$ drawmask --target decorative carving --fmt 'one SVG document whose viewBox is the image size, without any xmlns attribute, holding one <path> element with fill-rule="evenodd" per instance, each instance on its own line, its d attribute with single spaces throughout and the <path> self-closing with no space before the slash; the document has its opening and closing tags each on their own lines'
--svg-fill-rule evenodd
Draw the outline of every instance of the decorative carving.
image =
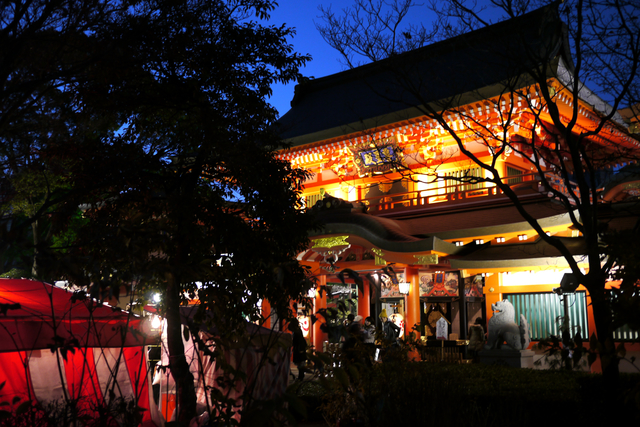
<svg viewBox="0 0 640 427">
<path fill-rule="evenodd" d="M 433 137 L 427 141 L 422 139 L 417 145 L 426 165 L 431 166 L 438 164 L 437 159 L 441 159 L 443 155 L 443 143 L 439 138 Z"/>
<path fill-rule="evenodd" d="M 627 183 L 625 184 L 622 191 L 628 195 L 630 197 L 638 197 L 640 194 L 640 183 L 636 181 L 637 182 L 633 182 Z"/>
<path fill-rule="evenodd" d="M 380 276 L 381 283 L 380 296 L 382 298 L 393 298 L 404 297 L 400 292 L 399 285 L 400 282 L 404 282 L 404 273 L 395 274 L 395 272 L 381 273 Z"/>
<path fill-rule="evenodd" d="M 406 199 L 408 195 L 404 194 L 399 196 L 395 194 L 407 193 L 407 181 L 402 180 L 391 182 L 383 182 L 370 185 L 366 191 L 367 202 L 376 203 L 385 203 L 393 201 L 396 202 Z M 380 196 L 380 200 L 376 198 Z"/>
<path fill-rule="evenodd" d="M 435 273 L 420 273 L 420 297 L 446 296 L 459 296 L 458 276 L 458 272 L 437 272 Z"/>
<path fill-rule="evenodd" d="M 464 293 L 465 297 L 483 297 L 483 290 L 485 279 L 480 275 L 473 276 L 464 278 Z"/>
<path fill-rule="evenodd" d="M 349 236 L 348 235 L 344 236 L 337 236 L 322 238 L 315 239 L 311 239 L 313 244 L 312 248 L 332 248 L 337 246 L 350 245 L 346 240 Z"/>
<path fill-rule="evenodd" d="M 365 260 L 370 260 L 375 259 L 375 257 L 371 252 L 367 251 L 363 253 L 362 258 L 363 262 Z"/>
<path fill-rule="evenodd" d="M 375 257 L 375 265 L 380 266 L 386 266 L 387 264 L 385 260 L 383 259 L 384 255 L 384 254 L 381 250 L 376 248 L 372 248 L 372 252 L 374 253 Z"/>
<path fill-rule="evenodd" d="M 332 274 L 336 272 L 336 269 L 334 265 L 333 264 L 329 264 L 327 265 L 322 265 L 320 268 L 325 270 Z"/>
<path fill-rule="evenodd" d="M 378 189 L 383 193 L 388 193 L 391 189 L 393 184 L 389 182 L 385 182 L 383 183 L 379 183 L 378 185 Z"/>
<path fill-rule="evenodd" d="M 339 256 L 352 246 L 350 243 L 345 240 L 350 236 L 334 236 L 325 238 L 312 239 L 312 250 L 317 253 L 323 256 L 323 262 L 330 265 L 326 266 L 320 266 L 330 272 L 335 272 L 335 264 L 340 259 Z"/>
<path fill-rule="evenodd" d="M 331 210 L 350 210 L 353 212 L 357 212 L 366 213 L 367 209 L 367 206 L 360 202 L 351 203 L 342 199 L 338 198 L 332 196 L 327 193 L 324 193 L 324 197 L 316 202 L 311 209 L 314 213 L 323 212 Z"/>
<path fill-rule="evenodd" d="M 416 260 L 413 265 L 421 265 L 438 264 L 438 255 L 436 254 L 430 254 L 426 255 L 413 255 Z"/>
</svg>

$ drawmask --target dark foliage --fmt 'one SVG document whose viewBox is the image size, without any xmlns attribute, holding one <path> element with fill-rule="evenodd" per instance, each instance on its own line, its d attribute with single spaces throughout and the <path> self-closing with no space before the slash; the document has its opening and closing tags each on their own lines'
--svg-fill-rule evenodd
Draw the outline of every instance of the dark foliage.
<svg viewBox="0 0 640 427">
<path fill-rule="evenodd" d="M 260 23 L 276 5 L 272 0 L 99 1 L 41 0 L 3 3 L 0 10 L 0 161 L 1 255 L 4 268 L 18 267 L 48 281 L 66 279 L 99 299 L 119 296 L 123 287 L 143 298 L 151 291 L 163 294 L 162 311 L 169 323 L 169 349 L 173 357 L 172 367 L 180 392 L 181 419 L 188 419 L 194 413 L 195 397 L 183 356 L 178 308 L 187 298 L 199 297 L 203 313 L 196 318 L 231 334 L 247 319 L 260 320 L 257 302 L 266 297 L 282 319 L 288 317 L 289 301 L 306 292 L 305 272 L 295 261 L 295 253 L 306 245 L 310 220 L 302 211 L 299 196 L 305 173 L 276 158 L 273 151 L 282 143 L 269 129 L 277 113 L 266 101 L 274 82 L 294 81 L 307 57 L 294 53 L 288 39 L 294 31 L 286 27 L 267 27 Z"/>
</svg>

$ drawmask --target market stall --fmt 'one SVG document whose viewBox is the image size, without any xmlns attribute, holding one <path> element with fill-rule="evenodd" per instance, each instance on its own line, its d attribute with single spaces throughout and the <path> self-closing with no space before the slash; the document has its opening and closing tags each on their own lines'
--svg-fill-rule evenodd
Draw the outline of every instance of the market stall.
<svg viewBox="0 0 640 427">
<path fill-rule="evenodd" d="M 45 404 L 49 403 L 68 404 L 76 401 L 80 412 L 88 417 L 97 416 L 99 408 L 106 408 L 118 398 L 133 400 L 142 411 L 142 426 L 159 425 L 152 415 L 156 412 L 149 391 L 150 376 L 147 367 L 145 345 L 156 342 L 158 338 L 151 330 L 146 320 L 140 317 L 46 283 L 24 279 L 0 279 L 0 384 L 5 383 L 0 390 L 0 402 L 19 403 L 29 401 Z"/>
</svg>

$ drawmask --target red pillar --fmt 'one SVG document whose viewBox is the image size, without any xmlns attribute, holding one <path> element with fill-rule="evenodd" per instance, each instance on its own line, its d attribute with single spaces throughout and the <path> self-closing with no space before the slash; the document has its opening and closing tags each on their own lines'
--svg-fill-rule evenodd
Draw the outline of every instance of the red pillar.
<svg viewBox="0 0 640 427">
<path fill-rule="evenodd" d="M 263 318 L 265 319 L 264 322 L 262 326 L 266 328 L 271 328 L 271 309 L 270 304 L 267 300 L 263 299 L 262 301 L 262 305 L 261 309 Z"/>
<path fill-rule="evenodd" d="M 358 292 L 358 315 L 362 316 L 363 320 L 369 316 L 370 316 L 370 285 L 368 281 L 364 279 L 363 288 L 363 293 Z"/>
<path fill-rule="evenodd" d="M 323 347 L 322 346 L 324 341 L 328 340 L 328 335 L 319 328 L 324 321 L 324 317 L 318 315 L 318 319 L 313 326 L 313 344 L 317 352 L 318 351 L 322 351 Z M 315 309 L 317 311 L 321 309 L 326 308 L 326 292 L 323 292 L 320 296 L 320 292 L 316 292 Z M 323 287 L 326 286 L 326 275 L 322 275 L 319 277 L 319 281 L 318 285 Z"/>
</svg>

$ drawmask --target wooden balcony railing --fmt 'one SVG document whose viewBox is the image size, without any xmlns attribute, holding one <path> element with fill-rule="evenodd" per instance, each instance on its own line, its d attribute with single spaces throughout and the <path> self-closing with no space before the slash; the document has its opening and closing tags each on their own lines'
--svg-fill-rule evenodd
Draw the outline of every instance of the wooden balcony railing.
<svg viewBox="0 0 640 427">
<path fill-rule="evenodd" d="M 370 213 L 385 211 L 395 210 L 399 208 L 407 208 L 423 206 L 448 204 L 454 202 L 460 202 L 465 200 L 494 197 L 503 194 L 497 187 L 486 187 L 482 188 L 465 189 L 466 185 L 455 185 L 453 186 L 402 193 L 398 193 L 386 196 L 382 196 L 364 198 L 357 201 L 367 205 Z"/>
<path fill-rule="evenodd" d="M 370 213 L 379 213 L 401 209 L 406 209 L 439 205 L 443 206 L 476 201 L 489 201 L 493 198 L 503 197 L 503 191 L 488 183 L 479 183 L 475 184 L 457 182 L 436 188 L 372 197 L 367 197 L 356 201 L 367 205 Z M 504 178 L 506 182 L 510 183 L 510 188 L 519 193 L 538 193 L 543 190 L 539 186 L 538 174 L 528 174 Z M 557 189 L 562 191 L 561 186 L 553 184 Z"/>
<path fill-rule="evenodd" d="M 504 198 L 503 191 L 489 183 L 471 183 L 456 182 L 436 188 L 373 196 L 351 201 L 355 203 L 361 203 L 368 206 L 368 211 L 373 214 L 424 207 L 446 206 L 471 202 L 488 202 L 496 198 Z M 544 193 L 544 188 L 539 185 L 539 174 L 522 174 L 503 178 L 505 182 L 509 183 L 511 188 L 519 194 L 527 194 Z M 550 173 L 546 177 L 551 187 L 567 195 L 567 190 L 562 180 Z M 309 195 L 308 200 L 310 207 L 314 204 L 316 199 Z M 451 180 L 446 180 L 445 183 L 451 183 Z M 574 191 L 578 190 L 572 185 Z"/>
</svg>

